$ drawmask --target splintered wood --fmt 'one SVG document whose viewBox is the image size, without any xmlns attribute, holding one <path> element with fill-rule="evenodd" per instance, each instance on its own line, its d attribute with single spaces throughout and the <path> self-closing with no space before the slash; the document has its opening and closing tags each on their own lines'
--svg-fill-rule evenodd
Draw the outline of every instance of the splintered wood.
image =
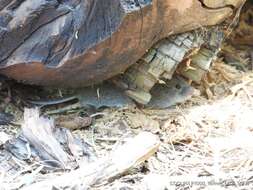
<svg viewBox="0 0 253 190">
<path fill-rule="evenodd" d="M 33 184 L 27 187 L 21 188 L 24 190 L 46 190 L 50 190 L 53 188 L 59 189 L 63 188 L 78 188 L 76 189 L 88 188 L 92 186 L 100 184 L 116 177 L 121 174 L 124 174 L 127 170 L 140 164 L 151 157 L 154 153 L 158 150 L 160 143 L 159 139 L 154 135 L 150 133 L 146 132 L 142 132 L 136 136 L 127 140 L 124 144 L 119 146 L 113 151 L 112 151 L 108 157 L 102 158 L 95 162 L 88 165 L 82 165 L 79 169 L 71 171 L 70 173 L 66 173 L 61 176 L 57 177 L 44 181 Z"/>
<path fill-rule="evenodd" d="M 74 159 L 69 155 L 65 152 L 61 146 L 59 140 L 58 142 L 54 133 L 54 124 L 52 120 L 45 118 L 39 116 L 39 110 L 37 109 L 25 109 L 24 116 L 24 122 L 22 126 L 22 131 L 24 136 L 28 141 L 45 160 L 53 160 L 62 168 L 66 168 Z"/>
<path fill-rule="evenodd" d="M 147 52 L 139 62 L 128 69 L 122 76 L 118 77 L 118 80 L 113 80 L 116 84 L 125 90 L 126 94 L 140 104 L 148 104 L 152 99 L 152 95 L 151 91 L 156 84 L 164 84 L 164 86 L 168 85 L 168 81 L 176 74 L 180 75 L 189 80 L 198 83 L 202 80 L 204 76 L 209 70 L 219 51 L 224 38 L 224 33 L 221 27 L 212 27 L 205 30 L 198 30 L 191 32 L 189 32 L 163 39 Z"/>
<path fill-rule="evenodd" d="M 163 40 L 150 49 L 146 55 L 136 64 L 129 68 L 123 76 L 121 81 L 117 79 L 117 83 L 125 83 L 128 88 L 126 91 L 127 95 L 132 98 L 139 103 L 144 104 L 148 104 L 152 97 L 150 91 L 156 83 L 166 83 L 162 80 L 168 80 L 172 79 L 172 77 L 178 66 L 182 61 L 187 53 L 191 50 L 200 46 L 203 42 L 203 39 L 197 38 L 194 32 L 190 32 L 174 36 Z"/>
</svg>

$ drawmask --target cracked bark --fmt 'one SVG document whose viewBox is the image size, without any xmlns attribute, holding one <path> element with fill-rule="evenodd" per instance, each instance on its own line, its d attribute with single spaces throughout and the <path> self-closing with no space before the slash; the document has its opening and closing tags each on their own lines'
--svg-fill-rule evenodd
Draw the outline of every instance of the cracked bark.
<svg viewBox="0 0 253 190">
<path fill-rule="evenodd" d="M 213 25 L 222 21 L 227 17 L 232 14 L 234 8 L 240 6 L 245 0 L 218 0 L 214 1 L 202 0 L 201 2 L 197 0 L 177 0 L 179 1 L 169 0 L 162 1 L 156 0 L 54 0 L 49 1 L 45 0 L 0 0 L 0 73 L 20 81 L 32 84 L 71 87 L 84 86 L 100 82 L 122 72 L 132 64 L 136 62 L 151 46 L 159 40 L 172 34 L 179 33 L 197 28 L 201 26 Z"/>
</svg>

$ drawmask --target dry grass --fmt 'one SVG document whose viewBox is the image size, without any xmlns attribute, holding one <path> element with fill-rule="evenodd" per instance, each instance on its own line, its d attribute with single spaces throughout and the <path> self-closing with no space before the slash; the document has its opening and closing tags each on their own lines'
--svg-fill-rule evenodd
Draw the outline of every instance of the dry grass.
<svg viewBox="0 0 253 190">
<path fill-rule="evenodd" d="M 143 165 L 133 169 L 124 175 L 119 177 L 112 181 L 94 188 L 95 189 L 152 189 L 150 190 L 167 189 L 252 189 L 253 165 L 253 103 L 251 99 L 253 92 L 253 79 L 252 74 L 245 74 L 242 78 L 240 72 L 237 73 L 232 67 L 226 66 L 221 62 L 217 62 L 213 70 L 209 73 L 209 77 L 205 84 L 216 83 L 212 86 L 202 84 L 199 88 L 204 94 L 196 96 L 190 101 L 184 104 L 171 109 L 163 110 L 153 110 L 130 107 L 115 110 L 111 109 L 107 109 L 102 112 L 103 117 L 96 120 L 89 129 L 75 131 L 75 135 L 88 141 L 94 148 L 99 157 L 107 154 L 110 150 L 114 149 L 123 138 L 144 130 L 157 134 L 162 142 L 158 152 Z M 10 183 L 20 186 L 23 186 L 20 183 L 30 184 L 30 180 L 35 181 L 58 175 L 59 173 L 44 175 L 40 174 L 41 165 L 34 164 L 16 173 L 15 175 L 8 175 L 2 172 L 0 176 L 0 189 L 11 189 Z M 208 88 L 212 94 L 212 98 L 208 101 L 205 97 L 206 88 Z M 225 72 L 227 77 L 223 77 Z"/>
<path fill-rule="evenodd" d="M 159 131 L 155 130 L 162 140 L 162 144 L 155 157 L 152 157 L 145 166 L 149 172 L 144 173 L 139 170 L 130 172 L 130 174 L 118 179 L 112 183 L 97 189 L 120 189 L 120 187 L 127 187 L 135 189 L 240 189 L 253 189 L 252 179 L 253 173 L 253 132 L 253 103 L 251 99 L 253 92 L 253 79 L 250 73 L 239 79 L 231 77 L 230 80 L 218 80 L 220 88 L 224 86 L 223 82 L 225 81 L 226 85 L 226 93 L 215 95 L 212 101 L 199 102 L 203 97 L 197 97 L 187 104 L 168 110 L 129 110 L 119 111 L 112 117 L 124 120 L 129 120 L 128 115 L 133 113 L 137 115 L 145 115 L 148 119 L 150 124 L 155 124 L 155 121 L 160 123 Z M 139 131 L 134 126 L 134 132 Z M 129 183 L 130 180 L 135 183 Z M 222 73 L 218 74 L 222 77 Z M 217 75 L 217 70 L 214 71 Z M 143 128 L 138 129 L 143 131 Z M 221 65 L 218 67 L 225 67 Z"/>
</svg>

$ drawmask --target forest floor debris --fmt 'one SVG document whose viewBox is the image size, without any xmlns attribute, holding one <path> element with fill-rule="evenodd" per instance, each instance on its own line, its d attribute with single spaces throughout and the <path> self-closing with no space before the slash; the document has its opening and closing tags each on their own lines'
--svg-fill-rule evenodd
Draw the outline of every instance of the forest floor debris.
<svg viewBox="0 0 253 190">
<path fill-rule="evenodd" d="M 221 56 L 213 64 L 212 68 L 200 84 L 193 84 L 195 92 L 190 100 L 167 109 L 152 109 L 134 105 L 117 108 L 82 109 L 69 110 L 63 114 L 52 115 L 58 127 L 51 131 L 51 120 L 45 120 L 49 122 L 41 128 L 40 124 L 33 124 L 38 133 L 29 134 L 28 137 L 35 134 L 30 140 L 20 139 L 20 126 L 24 125 L 22 117 L 23 112 L 22 107 L 3 103 L 0 107 L 15 116 L 16 121 L 11 121 L 16 125 L 4 125 L 0 127 L 0 190 L 18 189 L 22 187 L 26 189 L 52 189 L 52 185 L 56 189 L 85 189 L 91 187 L 96 190 L 129 189 L 145 189 L 149 190 L 178 189 L 189 189 L 193 190 L 206 189 L 253 189 L 253 105 L 253 83 L 252 64 L 250 58 L 252 47 L 245 47 L 235 48 L 238 44 L 251 45 L 247 39 L 251 39 L 252 32 L 247 32 L 253 28 L 246 27 L 246 21 L 241 24 L 232 35 L 232 43 L 223 44 Z M 49 142 L 45 137 L 50 138 L 58 146 L 51 146 L 51 152 L 57 154 L 53 159 L 57 161 L 56 157 L 66 165 L 66 157 L 72 157 L 75 162 L 74 167 L 45 167 L 45 162 L 40 158 L 27 159 L 33 152 L 29 145 L 33 140 L 41 142 L 47 141 L 42 145 L 47 146 Z M 20 159 L 22 155 L 8 152 L 6 145 L 12 141 L 17 139 L 24 144 L 16 149 L 18 153 L 25 152 L 25 159 Z M 12 94 L 12 100 L 20 105 L 22 93 L 16 87 Z M 9 91 L 0 91 L 1 100 L 9 96 Z M 43 120 L 36 111 L 36 123 Z M 63 156 L 55 151 L 56 147 L 61 147 Z M 94 105 L 103 105 L 107 103 L 93 101 Z M 246 41 L 241 39 L 246 31 Z M 62 92 L 57 92 L 57 96 L 61 97 Z M 62 132 L 61 127 L 66 127 L 71 130 L 64 129 Z M 50 135 L 41 135 L 50 131 Z M 242 19 L 248 20 L 247 14 Z M 90 154 L 91 160 L 85 159 Z M 93 94 L 101 94 L 95 90 Z M 67 138 L 59 138 L 67 134 Z M 247 11 L 252 12 L 253 8 Z"/>
<path fill-rule="evenodd" d="M 212 97 L 207 96 L 206 88 L 203 84 L 195 87 L 201 92 L 185 103 L 168 109 L 159 110 L 149 109 L 133 106 L 113 109 L 111 108 L 99 110 L 101 111 L 93 116 L 93 120 L 90 125 L 81 129 L 77 129 L 72 132 L 75 138 L 82 139 L 93 148 L 94 154 L 99 158 L 104 158 L 117 147 L 128 138 L 132 137 L 144 131 L 154 134 L 161 141 L 160 146 L 154 155 L 135 167 L 127 170 L 127 172 L 112 178 L 108 181 L 103 181 L 103 185 L 95 186 L 92 189 L 118 189 L 122 188 L 133 189 L 183 189 L 187 188 L 194 189 L 212 189 L 213 187 L 227 189 L 242 188 L 250 189 L 253 185 L 252 179 L 253 173 L 253 159 L 252 155 L 253 149 L 252 143 L 253 135 L 252 119 L 253 111 L 253 102 L 249 101 L 253 94 L 253 76 L 251 72 L 243 73 L 232 66 L 224 65 L 224 62 L 217 62 L 213 69 L 208 75 L 215 76 L 215 86 L 207 86 L 212 93 Z M 41 182 L 49 180 L 54 176 L 67 175 L 69 171 L 65 170 L 55 170 L 55 172 L 45 173 L 43 171 L 41 162 L 32 162 L 27 165 L 22 161 L 14 158 L 14 163 L 8 169 L 2 164 L 0 164 L 1 171 L 1 187 L 6 187 L 2 189 L 10 189 L 10 178 L 13 183 L 29 188 L 30 182 Z M 230 76 L 230 80 L 223 76 L 221 68 L 226 69 L 226 75 Z M 123 154 L 116 157 L 121 160 L 128 156 Z M 4 159 L 3 152 L 1 149 L 1 159 Z M 140 148 L 144 146 L 136 144 L 136 148 Z M 228 69 L 232 71 L 228 75 Z M 238 77 L 242 75 L 245 77 Z"/>
</svg>

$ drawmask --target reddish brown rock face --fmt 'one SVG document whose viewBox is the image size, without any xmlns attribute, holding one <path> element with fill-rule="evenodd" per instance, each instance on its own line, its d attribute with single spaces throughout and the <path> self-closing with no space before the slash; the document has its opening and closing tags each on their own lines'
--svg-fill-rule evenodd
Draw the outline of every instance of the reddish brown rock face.
<svg viewBox="0 0 253 190">
<path fill-rule="evenodd" d="M 245 1 L 241 0 L 229 0 L 225 1 L 219 0 L 210 1 L 200 0 L 93 0 L 51 0 L 53 1 L 40 0 L 36 1 L 32 0 L 0 0 L 0 73 L 20 81 L 32 84 L 69 87 L 87 86 L 102 81 L 122 72 L 132 64 L 136 62 L 151 46 L 159 40 L 169 35 L 194 29 L 202 26 L 213 25 L 222 21 L 227 17 L 231 15 L 235 8 L 241 5 Z"/>
</svg>

